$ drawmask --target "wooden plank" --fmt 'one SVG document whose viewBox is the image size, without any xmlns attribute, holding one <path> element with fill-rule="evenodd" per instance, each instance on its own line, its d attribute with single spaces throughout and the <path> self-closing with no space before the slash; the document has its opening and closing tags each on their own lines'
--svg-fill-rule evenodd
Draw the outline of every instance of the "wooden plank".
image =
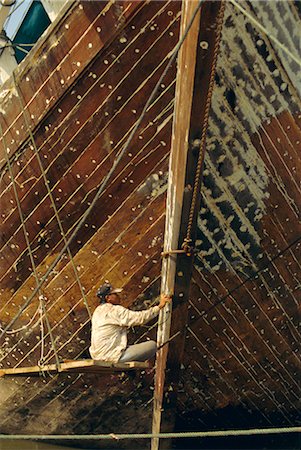
<svg viewBox="0 0 301 450">
<path fill-rule="evenodd" d="M 108 361 L 99 361 L 91 359 L 86 359 L 88 360 L 69 361 L 65 363 L 62 364 L 62 370 L 65 370 L 73 368 L 95 367 L 114 368 L 118 369 L 141 368 L 145 368 L 149 367 L 149 363 L 133 361 L 122 363 L 116 363 Z"/>
<path fill-rule="evenodd" d="M 96 55 L 106 47 L 131 19 L 145 2 L 130 2 L 128 9 L 125 1 L 121 3 L 120 8 L 113 8 L 114 2 L 107 1 L 105 2 L 83 2 L 82 4 L 66 5 L 60 14 L 60 19 L 50 26 L 49 30 L 30 53 L 24 62 L 15 72 L 25 104 L 25 108 L 31 118 L 31 123 L 34 127 L 39 124 L 55 104 L 74 82 L 77 77 L 84 71 Z M 13 86 L 8 81 L 5 96 L 1 103 L 3 108 L 10 119 L 9 123 L 4 123 L 4 133 L 8 141 L 14 141 L 9 147 L 12 155 L 27 138 L 27 131 L 23 124 L 23 118 L 19 108 L 19 102 L 12 98 L 11 93 L 15 92 Z M 4 165 L 3 151 L 0 147 L 0 167 Z M 123 10 L 123 4 L 127 11 L 120 15 L 118 11 Z M 75 28 L 78 33 L 73 33 Z"/>
<path fill-rule="evenodd" d="M 168 201 L 165 251 L 180 249 L 185 237 L 189 220 L 191 203 L 197 163 L 199 159 L 199 152 L 204 158 L 205 140 L 200 144 L 202 136 L 205 136 L 207 126 L 208 104 L 207 100 L 212 84 L 212 77 L 214 73 L 215 55 L 215 44 L 218 37 L 218 18 L 222 2 L 205 2 L 192 30 L 188 35 L 179 56 L 173 136 L 170 169 L 170 188 L 167 195 L 175 189 L 179 189 L 176 200 L 171 196 Z M 170 333 L 173 335 L 183 329 L 187 321 L 188 301 L 193 258 L 181 255 L 176 258 L 172 255 L 163 263 L 162 274 L 162 292 L 174 293 L 173 307 L 174 311 L 172 317 L 168 310 L 163 312 L 158 332 L 158 342 L 160 346 L 169 339 Z M 159 433 L 161 426 L 161 412 L 163 408 L 168 419 L 164 425 L 164 431 L 169 431 L 173 426 L 176 397 L 176 391 L 180 365 L 183 358 L 184 350 L 185 336 L 182 332 L 170 346 L 166 345 L 157 353 L 157 367 L 154 400 L 153 425 L 152 433 Z M 181 32 L 182 34 L 198 2 L 183 2 Z M 195 240 L 197 211 L 200 199 L 200 188 L 196 196 L 196 206 L 193 217 L 190 237 L 193 245 Z M 163 407 L 165 372 L 167 366 L 170 370 L 166 380 L 171 387 L 168 391 L 168 408 Z M 152 450 L 157 450 L 159 446 L 159 439 L 155 438 L 152 441 Z M 179 196 L 182 202 L 180 208 L 177 203 Z M 172 223 L 172 217 L 177 217 L 177 222 Z M 186 161 L 181 160 L 184 150 Z"/>
<path fill-rule="evenodd" d="M 2 369 L 1 372 L 1 376 L 9 375 L 16 376 L 37 375 L 43 372 L 47 372 L 52 373 L 57 371 L 56 365 L 55 364 L 51 364 L 49 365 L 45 365 L 42 370 L 39 366 L 24 367 L 7 369 Z"/>
<path fill-rule="evenodd" d="M 102 361 L 97 361 L 90 359 L 85 360 L 71 361 L 62 363 L 60 367 L 60 372 L 75 372 L 82 373 L 91 372 L 95 373 L 104 371 L 109 372 L 117 372 L 124 371 L 150 368 L 150 364 L 147 362 L 138 362 L 134 361 L 123 363 L 117 363 Z M 31 375 L 43 373 L 47 372 L 50 373 L 57 372 L 57 367 L 54 363 L 49 365 L 46 365 L 42 368 L 38 366 L 25 367 L 8 369 L 4 369 L 0 371 L 0 376 L 10 375 L 14 376 L 21 375 Z"/>
<path fill-rule="evenodd" d="M 180 228 L 185 178 L 185 172 L 188 148 L 188 141 L 190 117 L 191 113 L 197 40 L 199 29 L 200 13 L 199 11 L 179 53 L 177 78 L 171 154 L 170 159 L 166 214 L 166 224 L 165 231 L 164 252 L 178 249 L 179 232 Z M 152 433 L 160 433 L 161 416 L 168 345 L 164 345 L 157 354 L 154 401 L 153 414 Z M 163 259 L 161 275 L 161 292 L 171 295 L 174 295 L 174 286 L 176 266 L 176 259 L 174 255 Z M 168 340 L 170 334 L 171 318 L 171 306 L 167 305 L 160 313 L 158 327 L 157 342 L 159 346 Z M 182 37 L 199 2 L 185 0 L 182 5 L 182 13 L 180 37 Z M 152 450 L 157 450 L 159 446 L 159 438 L 153 438 L 151 445 Z M 191 70 L 186 70 L 187 66 Z"/>
</svg>

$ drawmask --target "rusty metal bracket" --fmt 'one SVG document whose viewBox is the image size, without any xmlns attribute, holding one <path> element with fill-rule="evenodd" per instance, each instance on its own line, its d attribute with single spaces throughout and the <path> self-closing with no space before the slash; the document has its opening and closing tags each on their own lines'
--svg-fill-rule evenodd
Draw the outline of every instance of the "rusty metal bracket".
<svg viewBox="0 0 301 450">
<path fill-rule="evenodd" d="M 169 251 L 161 252 L 161 256 L 164 258 L 170 256 L 170 255 L 179 254 L 184 254 L 187 252 L 184 250 L 167 250 Z"/>
<path fill-rule="evenodd" d="M 189 248 L 174 250 L 170 250 L 162 252 L 161 253 L 162 258 L 165 258 L 172 255 L 182 254 L 186 254 L 186 256 L 191 256 L 195 253 L 195 249 L 192 247 L 187 247 Z"/>
</svg>

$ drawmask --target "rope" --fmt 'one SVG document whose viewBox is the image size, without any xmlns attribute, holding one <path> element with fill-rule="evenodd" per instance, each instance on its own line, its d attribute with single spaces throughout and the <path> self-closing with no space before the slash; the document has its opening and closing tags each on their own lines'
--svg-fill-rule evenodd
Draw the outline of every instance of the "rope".
<svg viewBox="0 0 301 450">
<path fill-rule="evenodd" d="M 44 362 L 44 333 L 43 314 L 43 307 L 42 296 L 39 297 L 40 305 L 39 304 L 40 312 L 40 320 L 41 338 L 41 350 L 40 361 L 39 359 L 38 364 L 41 368 L 43 366 Z"/>
<path fill-rule="evenodd" d="M 267 32 L 267 29 L 257 21 L 257 19 L 247 12 L 244 8 L 240 6 L 236 0 L 228 0 L 238 9 L 260 30 L 271 40 L 277 44 L 281 49 L 284 52 L 300 66 L 301 66 L 301 60 L 296 56 L 286 47 L 274 36 Z"/>
<path fill-rule="evenodd" d="M 66 244 L 67 240 L 57 209 L 46 175 L 44 169 L 34 137 L 29 125 L 29 121 L 21 97 L 21 93 L 15 79 L 15 74 L 13 74 L 14 85 L 18 95 L 20 105 L 27 129 L 30 136 L 39 165 L 44 181 L 45 186 L 47 190 L 55 215 L 62 236 L 67 250 L 68 254 L 75 276 L 77 282 L 79 286 L 81 294 L 83 298 L 88 314 L 91 320 L 91 313 L 84 291 L 76 269 L 72 254 L 68 244 Z"/>
<path fill-rule="evenodd" d="M 2 142 L 3 142 L 4 152 L 10 176 L 12 183 L 14 194 L 21 222 L 26 243 L 31 263 L 34 272 L 34 276 L 36 281 L 37 286 L 39 286 L 38 276 L 37 275 L 36 271 L 35 264 L 28 236 L 22 211 L 21 205 L 19 199 L 14 176 L 9 157 L 7 152 L 7 148 L 6 139 L 5 139 L 2 126 L 0 121 L 0 130 Z"/>
<path fill-rule="evenodd" d="M 181 438 L 198 438 L 215 437 L 238 436 L 265 435 L 272 434 L 301 433 L 301 427 L 284 427 L 282 428 L 274 428 L 252 429 L 230 430 L 208 431 L 203 431 L 164 433 L 148 433 L 124 434 L 116 434 L 112 433 L 108 434 L 80 435 L 63 435 L 65 434 L 58 435 L 4 435 L 0 435 L 0 440 L 55 440 L 59 439 L 70 440 L 112 440 L 135 439 L 143 439 L 158 438 L 162 439 Z"/>
<path fill-rule="evenodd" d="M 42 293 L 34 260 L 27 232 L 20 202 L 17 190 L 14 176 L 9 157 L 7 153 L 7 149 L 6 140 L 4 136 L 2 126 L 0 122 L 0 131 L 3 144 L 4 148 L 4 152 L 8 167 L 10 176 L 12 183 L 15 197 L 19 214 L 27 247 L 29 254 L 31 263 L 33 270 L 36 286 L 35 292 L 39 292 L 41 297 L 43 298 L 43 293 Z M 56 364 L 59 369 L 60 366 L 59 359 L 56 350 L 55 344 L 53 339 L 51 336 L 51 341 L 53 345 L 53 349 L 55 354 Z M 45 315 L 47 326 L 50 327 L 49 321 L 48 320 L 47 315 Z M 7 329 L 5 328 L 2 332 L 2 334 L 6 333 Z M 43 330 L 41 327 L 41 331 L 43 334 Z"/>
<path fill-rule="evenodd" d="M 136 124 L 128 138 L 123 149 L 115 159 L 113 164 L 107 175 L 103 179 L 89 207 L 78 223 L 70 237 L 64 245 L 60 252 L 41 279 L 39 287 L 34 290 L 31 295 L 23 305 L 18 312 L 0 335 L 0 340 L 3 336 L 7 329 L 11 328 L 11 327 L 31 302 L 39 289 L 42 286 L 53 269 L 60 260 L 66 249 L 75 237 L 91 211 L 94 207 L 101 194 L 102 194 L 111 176 L 122 158 L 127 151 L 130 144 L 148 109 L 158 90 L 167 72 L 175 60 L 180 49 L 192 25 L 194 19 L 201 5 L 204 0 L 200 0 L 197 8 L 181 39 L 176 46 L 165 69 L 155 86 Z"/>
<path fill-rule="evenodd" d="M 189 256 L 191 254 L 192 230 L 193 222 L 195 214 L 197 198 L 200 188 L 201 176 L 202 168 L 205 152 L 206 135 L 208 126 L 212 95 L 214 86 L 215 76 L 215 72 L 220 43 L 225 7 L 225 1 L 222 1 L 217 21 L 217 25 L 216 38 L 214 48 L 212 64 L 210 74 L 208 92 L 205 106 L 205 110 L 203 122 L 202 133 L 199 146 L 200 147 L 196 171 L 193 189 L 193 192 L 186 234 L 182 247 Z"/>
</svg>

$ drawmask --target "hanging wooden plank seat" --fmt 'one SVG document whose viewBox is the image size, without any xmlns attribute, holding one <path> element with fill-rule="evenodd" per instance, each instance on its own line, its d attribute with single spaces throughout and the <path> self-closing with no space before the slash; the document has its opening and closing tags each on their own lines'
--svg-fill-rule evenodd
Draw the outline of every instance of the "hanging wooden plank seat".
<svg viewBox="0 0 301 450">
<path fill-rule="evenodd" d="M 150 362 L 136 362 L 136 361 L 121 363 L 117 363 L 101 361 L 97 361 L 90 359 L 83 360 L 69 360 L 61 363 L 58 371 L 56 364 L 49 364 L 42 367 L 38 366 L 12 368 L 10 369 L 0 369 L 0 377 L 5 375 L 16 376 L 36 376 L 42 374 L 48 374 L 64 372 L 89 373 L 101 373 L 122 372 L 132 370 L 143 370 L 151 367 Z"/>
</svg>

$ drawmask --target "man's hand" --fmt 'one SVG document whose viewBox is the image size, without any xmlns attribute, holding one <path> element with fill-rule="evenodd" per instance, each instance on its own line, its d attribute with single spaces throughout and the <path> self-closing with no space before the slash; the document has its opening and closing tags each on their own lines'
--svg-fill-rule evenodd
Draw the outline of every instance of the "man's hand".
<svg viewBox="0 0 301 450">
<path fill-rule="evenodd" d="M 164 308 L 164 307 L 167 303 L 171 303 L 172 299 L 172 296 L 166 295 L 168 294 L 161 294 L 159 306 L 160 309 Z"/>
</svg>

